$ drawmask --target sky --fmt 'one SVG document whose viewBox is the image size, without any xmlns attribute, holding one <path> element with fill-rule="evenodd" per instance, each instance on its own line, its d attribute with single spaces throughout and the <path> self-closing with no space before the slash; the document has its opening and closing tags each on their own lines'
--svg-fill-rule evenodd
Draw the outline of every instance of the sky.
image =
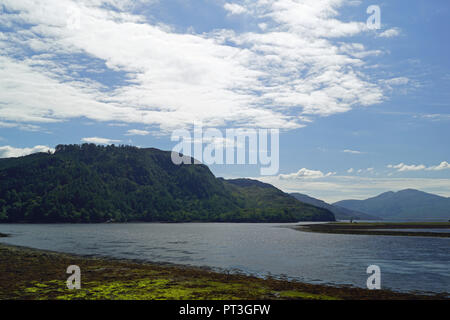
<svg viewBox="0 0 450 320">
<path fill-rule="evenodd" d="M 450 4 L 447 0 L 392 0 L 388 1 L 326 0 L 163 0 L 0 0 L 0 157 L 15 157 L 54 149 L 57 144 L 123 144 L 172 150 L 171 132 L 181 128 L 191 128 L 194 123 L 221 130 L 228 128 L 263 128 L 280 130 L 279 173 L 273 176 L 261 176 L 259 167 L 254 165 L 214 165 L 210 167 L 215 175 L 227 178 L 247 177 L 271 183 L 286 192 L 300 192 L 331 202 L 347 199 L 364 199 L 386 191 L 413 188 L 449 197 L 450 193 L 450 58 L 450 43 L 448 39 Z M 374 12 L 366 9 L 375 4 L 380 10 L 380 25 L 375 30 L 367 21 Z"/>
</svg>

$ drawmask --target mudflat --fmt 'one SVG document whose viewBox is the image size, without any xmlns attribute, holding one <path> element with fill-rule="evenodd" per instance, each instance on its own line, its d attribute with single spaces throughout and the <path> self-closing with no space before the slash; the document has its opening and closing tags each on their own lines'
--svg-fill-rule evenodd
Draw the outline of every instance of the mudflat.
<svg viewBox="0 0 450 320">
<path fill-rule="evenodd" d="M 314 224 L 303 225 L 294 227 L 296 230 L 303 231 L 326 233 L 343 234 L 375 235 L 404 236 L 446 237 L 450 237 L 450 232 L 433 232 L 429 229 L 450 229 L 450 222 L 416 222 L 398 223 L 394 222 L 390 223 L 379 222 L 375 223 L 360 223 L 358 222 L 352 223 L 334 222 L 336 223 Z M 403 229 L 414 229 L 414 231 L 406 230 L 400 230 Z"/>
</svg>

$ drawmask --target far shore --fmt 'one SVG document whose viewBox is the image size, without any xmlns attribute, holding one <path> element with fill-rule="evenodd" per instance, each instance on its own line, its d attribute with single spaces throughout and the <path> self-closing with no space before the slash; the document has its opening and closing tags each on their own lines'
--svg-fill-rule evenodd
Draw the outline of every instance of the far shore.
<svg viewBox="0 0 450 320">
<path fill-rule="evenodd" d="M 222 224 L 282 224 L 307 223 L 321 223 L 334 222 L 337 220 L 331 221 L 333 220 L 319 221 L 309 220 L 301 221 L 303 220 L 283 221 L 201 221 L 203 220 L 195 221 L 144 221 L 139 220 L 135 221 L 115 221 L 93 222 L 29 222 L 25 221 L 11 222 L 0 222 L 0 225 L 22 225 L 26 224 L 33 225 L 53 225 L 57 224 L 74 225 L 88 225 L 111 224 L 175 224 L 192 224 L 196 223 L 207 224 L 213 223 Z"/>
<path fill-rule="evenodd" d="M 332 222 L 334 223 L 298 225 L 293 228 L 300 231 L 324 233 L 341 234 L 364 235 L 376 235 L 399 236 L 408 236 L 431 237 L 450 238 L 450 232 L 431 232 L 426 230 L 433 229 L 450 229 L 450 222 L 375 222 L 371 223 L 365 222 L 355 222 L 351 223 L 343 222 Z M 423 229 L 423 231 L 401 231 L 401 229 Z"/>
<path fill-rule="evenodd" d="M 0 300 L 26 299 L 31 300 L 41 299 L 48 300 L 166 300 L 170 299 L 181 300 L 228 300 L 232 299 L 253 300 L 411 300 L 449 299 L 448 293 L 430 295 L 394 292 L 387 290 L 371 290 L 347 286 L 318 285 L 271 278 L 263 279 L 247 275 L 215 272 L 210 269 L 177 265 L 138 262 L 133 260 L 95 258 L 0 244 Z M 81 270 L 82 286 L 80 290 L 68 290 L 66 286 L 67 275 L 66 270 L 69 265 L 78 265 Z"/>
</svg>

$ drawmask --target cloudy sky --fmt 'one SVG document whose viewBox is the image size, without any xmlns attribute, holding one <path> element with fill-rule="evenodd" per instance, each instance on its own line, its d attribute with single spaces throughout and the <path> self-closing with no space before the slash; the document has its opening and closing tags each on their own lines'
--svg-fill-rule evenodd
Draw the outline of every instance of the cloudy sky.
<svg viewBox="0 0 450 320">
<path fill-rule="evenodd" d="M 125 144 L 171 150 L 174 145 L 169 136 L 174 129 L 191 127 L 194 122 L 202 122 L 204 126 L 220 128 L 280 128 L 280 175 L 260 178 L 290 192 L 301 192 L 329 201 L 372 196 L 385 191 L 412 187 L 450 197 L 450 150 L 448 140 L 450 133 L 450 43 L 448 39 L 450 4 L 447 0 L 422 1 L 292 0 L 79 0 L 0 0 L 0 157 L 13 157 L 52 149 L 58 144 L 78 143 Z M 216 165 L 211 168 L 217 176 L 258 178 L 259 170 L 256 166 Z M 370 15 L 366 9 L 371 5 L 378 5 L 381 10 L 381 24 L 379 29 L 370 28 L 366 22 Z"/>
</svg>

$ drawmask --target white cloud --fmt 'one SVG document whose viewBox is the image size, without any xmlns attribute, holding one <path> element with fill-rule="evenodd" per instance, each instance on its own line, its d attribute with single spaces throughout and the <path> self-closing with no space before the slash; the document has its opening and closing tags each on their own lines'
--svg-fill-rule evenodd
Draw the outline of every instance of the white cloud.
<svg viewBox="0 0 450 320">
<path fill-rule="evenodd" d="M 380 52 L 368 50 L 357 43 L 345 49 L 340 38 L 355 35 L 366 31 L 365 23 L 339 20 L 339 10 L 347 3 L 342 0 L 308 0 L 300 2 L 289 0 L 261 0 L 242 3 L 241 8 L 229 3 L 227 7 L 236 13 L 244 10 L 255 13 L 255 19 L 265 23 L 263 33 L 250 32 L 237 34 L 231 30 L 219 30 L 211 33 L 195 34 L 173 32 L 171 28 L 157 23 L 153 25 L 144 17 L 129 13 L 134 5 L 132 1 L 98 0 L 73 1 L 69 0 L 3 0 L 3 5 L 9 13 L 2 14 L 0 22 L 16 32 L 3 32 L 0 43 L 0 118 L 10 121 L 31 122 L 51 122 L 74 118 L 85 117 L 95 120 L 161 125 L 163 130 L 189 125 L 198 120 L 212 126 L 237 125 L 255 127 L 295 129 L 303 126 L 302 116 L 308 114 L 324 116 L 348 111 L 357 106 L 367 106 L 379 103 L 385 99 L 382 86 L 370 80 L 364 73 L 365 57 Z M 86 73 L 113 73 L 122 80 L 113 87 L 100 83 Z M 71 14 L 67 9 L 74 6 L 80 10 L 80 27 L 74 30 L 67 26 Z M 80 62 L 80 57 L 89 62 Z"/>
<path fill-rule="evenodd" d="M 128 130 L 126 135 L 136 135 L 145 136 L 150 134 L 150 132 L 146 130 L 142 130 L 132 129 L 130 130 Z"/>
<path fill-rule="evenodd" d="M 28 155 L 35 153 L 44 152 L 54 152 L 54 149 L 51 148 L 47 146 L 43 146 L 39 145 L 31 148 L 17 148 L 9 146 L 4 146 L 0 147 L 0 158 L 20 157 Z"/>
<path fill-rule="evenodd" d="M 399 28 L 391 28 L 384 31 L 378 35 L 379 37 L 390 38 L 398 36 L 401 33 Z"/>
<path fill-rule="evenodd" d="M 126 127 L 129 125 L 125 123 L 109 123 L 108 126 L 115 127 Z"/>
<path fill-rule="evenodd" d="M 450 114 L 422 114 L 424 115 L 420 115 L 420 117 L 434 121 L 441 121 L 450 120 Z"/>
<path fill-rule="evenodd" d="M 258 26 L 262 31 L 265 31 L 268 27 L 267 23 L 259 23 Z"/>
<path fill-rule="evenodd" d="M 444 161 L 439 164 L 440 165 L 428 167 L 426 170 L 438 171 L 448 169 L 450 169 L 450 164 L 446 161 Z"/>
<path fill-rule="evenodd" d="M 386 167 L 396 169 L 400 172 L 411 171 L 418 171 L 426 169 L 426 166 L 422 165 L 407 165 L 403 163 L 399 163 L 401 164 L 393 165 L 389 165 Z"/>
<path fill-rule="evenodd" d="M 364 58 L 370 56 L 377 56 L 383 54 L 383 51 L 379 50 L 367 50 L 363 44 L 357 43 L 340 43 L 339 46 L 339 51 L 342 51 L 341 52 L 357 58 L 359 59 Z"/>
<path fill-rule="evenodd" d="M 390 165 L 386 166 L 391 169 L 398 169 L 396 170 L 400 172 L 411 171 L 420 171 L 424 170 L 431 171 L 438 171 L 443 170 L 450 169 L 450 164 L 446 161 L 442 161 L 439 165 L 431 166 L 428 167 L 422 164 L 418 165 L 407 165 L 403 163 L 402 163 L 395 165 L 390 164 Z"/>
<path fill-rule="evenodd" d="M 70 1 L 43 3 L 44 8 L 39 8 L 35 2 L 23 1 L 7 3 L 9 9 L 22 11 L 22 18 L 38 24 L 34 31 L 43 39 L 50 40 L 41 44 L 43 49 L 68 54 L 85 54 L 105 62 L 108 70 L 126 72 L 128 83 L 111 91 L 106 90 L 98 83 L 84 79 L 71 79 L 63 65 L 57 65 L 52 73 L 55 60 L 36 63 L 32 58 L 23 62 L 10 58 L 4 58 L 0 73 L 3 81 L 0 92 L 0 98 L 5 105 L 0 111 L 0 115 L 8 119 L 26 118 L 30 121 L 51 121 L 82 116 L 101 121 L 111 120 L 161 125 L 171 128 L 189 124 L 196 120 L 202 120 L 216 126 L 225 125 L 227 121 L 243 122 L 255 126 L 295 128 L 299 127 L 294 118 L 272 110 L 258 106 L 254 93 L 261 85 L 257 78 L 265 71 L 255 70 L 249 65 L 254 55 L 247 50 L 221 44 L 213 38 L 204 36 L 174 33 L 158 26 L 133 22 L 132 17 L 113 14 L 105 9 L 82 7 L 82 19 L 79 30 L 75 32 L 67 29 L 65 24 L 67 16 L 65 10 Z M 17 27 L 28 39 L 20 44 L 30 44 L 37 40 L 35 34 Z M 40 10 L 48 10 L 60 14 L 39 15 Z M 84 66 L 75 66 L 83 70 Z"/>
<path fill-rule="evenodd" d="M 357 170 L 352 168 L 346 171 L 349 173 L 351 173 L 355 172 L 359 174 L 364 173 L 373 173 L 375 172 L 375 168 L 371 167 L 363 169 L 359 169 Z"/>
<path fill-rule="evenodd" d="M 92 119 L 103 121 L 113 120 L 119 116 L 130 121 L 135 113 L 131 108 L 120 108 L 112 104 L 101 102 L 102 95 L 92 91 L 88 84 L 61 82 L 47 74 L 34 69 L 27 63 L 17 61 L 11 58 L 0 56 L 0 99 L 2 103 L 0 107 L 0 115 L 3 119 L 26 122 L 55 122 L 63 119 L 86 116 Z"/>
<path fill-rule="evenodd" d="M 345 153 L 356 154 L 363 154 L 363 152 L 355 150 L 346 149 L 342 151 Z"/>
<path fill-rule="evenodd" d="M 30 124 L 18 123 L 12 122 L 8 122 L 0 121 L 0 128 L 17 128 L 24 131 L 32 131 L 30 132 L 38 131 L 42 129 L 40 126 Z"/>
<path fill-rule="evenodd" d="M 351 6 L 358 6 L 362 4 L 362 0 L 348 0 L 348 4 Z"/>
<path fill-rule="evenodd" d="M 355 35 L 367 29 L 365 23 L 361 22 L 344 22 L 337 19 L 339 9 L 346 3 L 342 0 L 321 0 L 323 1 L 311 0 L 298 1 L 290 0 L 278 0 L 272 1 L 268 0 L 260 0 L 255 2 L 257 7 L 264 15 L 271 17 L 276 22 L 281 25 L 296 31 L 297 33 L 311 37 L 339 37 Z"/>
<path fill-rule="evenodd" d="M 120 140 L 116 140 L 105 138 L 94 137 L 90 137 L 88 138 L 83 138 L 81 139 L 82 141 L 87 143 L 102 144 L 111 144 L 118 143 L 122 142 Z"/>
<path fill-rule="evenodd" d="M 281 180 L 290 180 L 295 179 L 293 180 L 300 179 L 314 179 L 323 178 L 331 176 L 335 174 L 335 172 L 330 172 L 326 174 L 320 171 L 305 169 L 307 168 L 303 168 L 298 171 L 299 172 L 288 174 L 281 174 L 277 177 Z"/>
<path fill-rule="evenodd" d="M 230 13 L 229 14 L 237 15 L 247 13 L 248 11 L 246 8 L 238 4 L 234 3 L 225 3 L 224 8 L 226 10 Z"/>
<path fill-rule="evenodd" d="M 409 83 L 410 81 L 410 79 L 406 77 L 397 77 L 395 78 L 387 79 L 383 81 L 385 83 L 389 85 L 405 85 Z"/>
</svg>

